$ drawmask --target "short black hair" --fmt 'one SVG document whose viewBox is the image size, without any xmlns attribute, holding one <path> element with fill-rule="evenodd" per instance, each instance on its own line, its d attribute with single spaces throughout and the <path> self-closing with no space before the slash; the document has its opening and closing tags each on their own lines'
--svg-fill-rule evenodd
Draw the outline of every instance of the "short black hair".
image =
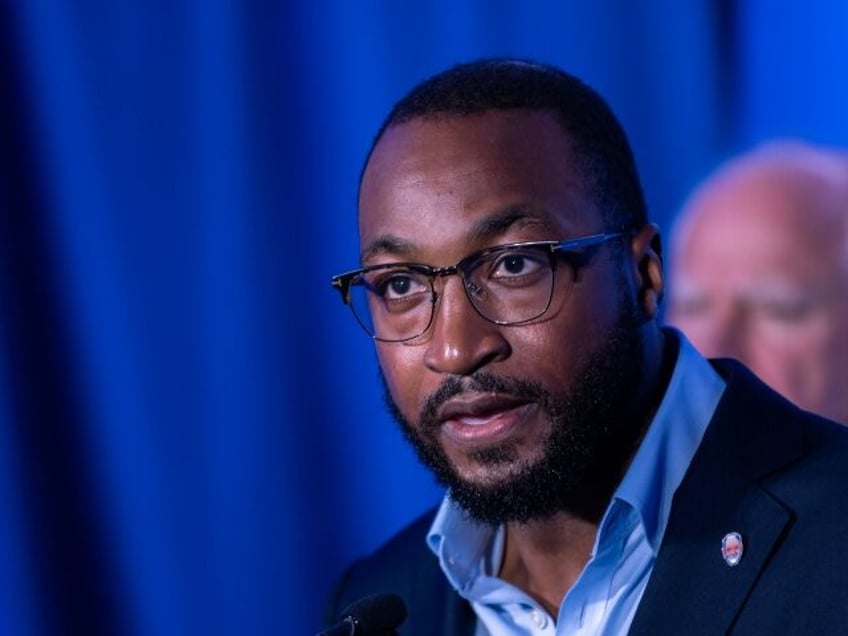
<svg viewBox="0 0 848 636">
<path fill-rule="evenodd" d="M 526 59 L 488 58 L 456 65 L 423 81 L 415 87 L 394 105 L 375 136 L 362 169 L 363 176 L 374 149 L 388 128 L 417 119 L 437 120 L 446 117 L 475 115 L 490 110 L 528 109 L 552 111 L 570 137 L 582 175 L 590 187 L 608 231 L 631 231 L 639 229 L 648 222 L 647 208 L 632 150 L 623 128 L 604 99 L 580 79 L 556 67 Z"/>
</svg>

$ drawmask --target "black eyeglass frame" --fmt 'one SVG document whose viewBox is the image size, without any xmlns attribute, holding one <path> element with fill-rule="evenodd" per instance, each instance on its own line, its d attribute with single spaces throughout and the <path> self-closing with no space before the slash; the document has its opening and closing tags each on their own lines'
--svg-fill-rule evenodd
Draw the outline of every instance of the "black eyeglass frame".
<svg viewBox="0 0 848 636">
<path fill-rule="evenodd" d="M 332 277 L 330 282 L 333 287 L 339 291 L 343 303 L 349 306 L 357 321 L 366 333 L 373 339 L 383 342 L 405 342 L 414 339 L 427 332 L 431 325 L 435 314 L 435 306 L 438 296 L 433 283 L 435 279 L 458 274 L 463 282 L 463 289 L 468 297 L 470 280 L 466 276 L 466 271 L 472 271 L 475 264 L 481 259 L 499 252 L 525 248 L 548 248 L 549 264 L 553 272 L 556 270 L 556 253 L 574 253 L 590 248 L 599 246 L 611 240 L 625 236 L 632 236 L 632 232 L 615 232 L 613 233 L 600 233 L 582 237 L 560 241 L 555 240 L 527 241 L 498 245 L 480 250 L 466 256 L 452 266 L 435 267 L 418 263 L 402 262 L 385 263 L 352 270 Z M 402 339 L 388 339 L 378 337 L 363 321 L 353 307 L 350 292 L 354 280 L 362 275 L 385 269 L 405 269 L 424 275 L 428 279 L 431 290 L 431 307 L 430 318 L 426 325 L 419 333 Z M 469 296 L 469 302 L 478 314 L 491 323 L 503 326 L 520 325 L 536 319 L 545 314 L 549 307 L 552 299 L 554 286 L 552 282 L 550 295 L 544 309 L 532 317 L 518 321 L 499 321 L 486 316 Z"/>
</svg>

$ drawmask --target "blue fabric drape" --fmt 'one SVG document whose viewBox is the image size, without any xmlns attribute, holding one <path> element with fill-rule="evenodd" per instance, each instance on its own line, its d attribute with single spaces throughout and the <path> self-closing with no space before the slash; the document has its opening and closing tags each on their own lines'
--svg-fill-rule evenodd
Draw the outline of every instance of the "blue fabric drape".
<svg viewBox="0 0 848 636">
<path fill-rule="evenodd" d="M 440 497 L 440 490 L 417 462 L 385 412 L 373 350 L 327 283 L 331 275 L 357 264 L 355 197 L 358 174 L 373 134 L 393 101 L 420 79 L 453 63 L 487 55 L 517 55 L 553 62 L 578 74 L 607 97 L 631 134 L 653 216 L 665 228 L 686 191 L 724 153 L 772 134 L 803 134 L 848 144 L 845 29 L 848 11 L 835 0 L 801 13 L 788 2 L 515 2 L 225 2 L 9 0 L 0 5 L 0 523 L 0 634 L 83 633 L 140 634 L 303 634 L 317 631 L 329 586 L 349 559 L 372 548 Z"/>
</svg>

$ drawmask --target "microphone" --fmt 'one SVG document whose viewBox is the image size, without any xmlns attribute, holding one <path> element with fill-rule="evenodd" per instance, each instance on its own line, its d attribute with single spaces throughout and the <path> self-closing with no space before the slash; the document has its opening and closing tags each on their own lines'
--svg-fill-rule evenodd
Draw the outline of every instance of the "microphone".
<svg viewBox="0 0 848 636">
<path fill-rule="evenodd" d="M 391 633 L 406 619 L 407 611 L 404 601 L 398 595 L 389 593 L 380 593 L 367 596 L 352 603 L 343 610 L 340 621 L 327 629 L 320 632 L 315 636 L 386 636 Z"/>
</svg>

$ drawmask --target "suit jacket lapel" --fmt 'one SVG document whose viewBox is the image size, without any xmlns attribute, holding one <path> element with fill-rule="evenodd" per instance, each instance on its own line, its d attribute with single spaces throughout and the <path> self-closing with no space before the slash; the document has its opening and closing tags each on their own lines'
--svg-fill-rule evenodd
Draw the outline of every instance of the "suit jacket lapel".
<svg viewBox="0 0 848 636">
<path fill-rule="evenodd" d="M 448 609 L 445 616 L 445 624 L 443 629 L 440 633 L 449 636 L 473 636 L 476 625 L 476 617 L 469 603 L 463 599 L 451 589 L 451 593 L 444 606 Z"/>
<path fill-rule="evenodd" d="M 725 633 L 730 629 L 748 594 L 791 519 L 791 512 L 768 492 L 763 478 L 796 458 L 802 450 L 801 428 L 787 424 L 794 410 L 739 365 L 726 361 L 715 361 L 715 365 L 728 384 L 701 444 L 673 501 L 671 515 L 655 565 L 631 628 L 630 634 L 683 633 Z M 745 550 L 738 565 L 730 567 L 721 556 L 721 539 L 729 532 L 741 533 Z"/>
<path fill-rule="evenodd" d="M 473 636 L 476 625 L 476 618 L 470 604 L 451 587 L 440 567 L 438 561 L 428 549 L 421 548 L 420 556 L 411 585 L 410 601 L 415 607 L 410 606 L 410 618 L 399 630 L 400 634 L 408 634 L 412 636 Z"/>
</svg>

